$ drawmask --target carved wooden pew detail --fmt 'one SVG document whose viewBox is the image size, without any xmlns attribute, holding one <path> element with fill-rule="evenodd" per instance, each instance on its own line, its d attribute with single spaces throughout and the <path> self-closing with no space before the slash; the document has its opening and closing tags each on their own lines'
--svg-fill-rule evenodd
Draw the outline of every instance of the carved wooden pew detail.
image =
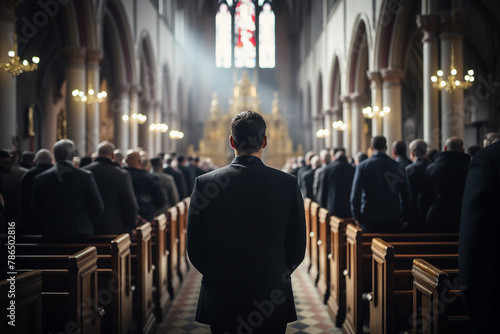
<svg viewBox="0 0 500 334">
<path fill-rule="evenodd" d="M 5 334 L 24 333 L 42 334 L 42 275 L 41 271 L 35 270 L 15 275 L 15 298 L 9 298 L 11 282 L 2 275 L 0 283 L 0 303 L 2 322 L 0 326 L 0 332 Z M 15 309 L 15 327 L 8 324 L 13 320 L 9 316 L 11 311 L 9 309 Z M 15 305 L 11 305 L 11 300 L 15 300 Z M 10 278 L 9 274 L 6 278 Z"/>
<path fill-rule="evenodd" d="M 179 290 L 181 282 L 180 283 L 178 264 L 179 255 L 178 222 L 178 213 L 176 207 L 172 207 L 167 210 L 167 229 L 166 227 L 167 235 L 167 247 L 169 251 L 168 260 L 169 265 L 168 270 L 168 280 L 169 288 L 168 288 L 171 298 L 174 298 Z"/>
<path fill-rule="evenodd" d="M 317 240 L 318 248 L 319 276 L 317 287 L 322 301 L 326 304 L 330 295 L 330 261 L 329 257 L 331 257 L 330 242 L 330 228 L 329 223 L 330 215 L 329 211 L 323 208 L 320 208 L 318 214 L 318 242 Z"/>
<path fill-rule="evenodd" d="M 178 247 L 178 266 L 179 276 L 182 283 L 186 275 L 188 266 L 187 265 L 187 250 L 186 245 L 187 223 L 187 216 L 186 203 L 182 201 L 176 204 L 178 214 L 178 219 L 177 221 L 178 225 L 177 231 Z"/>
<path fill-rule="evenodd" d="M 152 235 L 153 241 L 153 262 L 156 267 L 153 274 L 154 279 L 153 284 L 155 288 L 154 297 L 157 320 L 162 320 L 168 309 L 172 300 L 168 290 L 169 286 L 168 277 L 169 263 L 168 259 L 169 255 L 169 251 L 167 245 L 167 240 L 170 236 L 167 230 L 167 219 L 164 213 L 154 218 L 152 225 L 153 231 Z"/>
<path fill-rule="evenodd" d="M 310 219 L 310 210 L 312 201 L 308 198 L 305 198 L 304 201 L 305 218 L 306 222 L 306 247 L 305 258 L 306 262 L 307 270 L 309 273 L 311 266 L 312 262 L 311 261 L 311 247 L 310 236 L 311 232 Z"/>
<path fill-rule="evenodd" d="M 310 232 L 311 264 L 309 272 L 310 275 L 313 280 L 315 286 L 317 286 L 318 281 L 319 277 L 319 268 L 318 245 L 318 215 L 320 206 L 317 202 L 312 202 L 310 210 L 310 226 L 311 230 Z"/>
</svg>

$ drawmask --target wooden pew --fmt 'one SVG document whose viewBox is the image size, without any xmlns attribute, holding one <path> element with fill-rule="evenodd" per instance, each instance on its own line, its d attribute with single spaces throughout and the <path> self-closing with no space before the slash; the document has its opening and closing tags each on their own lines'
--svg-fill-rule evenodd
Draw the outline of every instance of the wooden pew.
<svg viewBox="0 0 500 334">
<path fill-rule="evenodd" d="M 168 290 L 169 288 L 168 276 L 169 266 L 169 252 L 167 241 L 170 237 L 169 231 L 167 231 L 167 219 L 164 213 L 154 218 L 152 224 L 153 234 L 152 232 L 153 247 L 152 254 L 153 264 L 155 265 L 156 269 L 153 274 L 153 284 L 155 288 L 153 296 L 155 303 L 156 316 L 159 322 L 164 318 L 172 299 Z"/>
<path fill-rule="evenodd" d="M 329 224 L 330 214 L 328 210 L 320 207 L 318 214 L 318 242 L 317 240 L 319 271 L 319 275 L 317 287 L 322 301 L 326 304 L 330 295 L 330 261 L 329 257 L 331 257 L 330 242 L 330 228 Z"/>
<path fill-rule="evenodd" d="M 167 229 L 166 227 L 167 235 L 167 249 L 169 250 L 168 259 L 169 266 L 168 269 L 168 290 L 172 299 L 174 299 L 180 288 L 181 281 L 180 280 L 178 265 L 179 261 L 179 243 L 180 241 L 178 237 L 178 211 L 176 207 L 172 207 L 167 210 L 166 218 L 167 216 Z"/>
<path fill-rule="evenodd" d="M 371 248 L 373 253 L 372 260 L 372 292 L 367 296 L 370 303 L 370 333 L 383 333 L 402 332 L 412 328 L 413 280 L 411 270 L 414 257 L 418 257 L 444 265 L 458 267 L 458 242 L 396 242 L 388 243 L 376 237 L 372 242 Z"/>
<path fill-rule="evenodd" d="M 0 288 L 0 314 L 2 321 L 0 325 L 0 332 L 5 334 L 24 333 L 42 334 L 42 275 L 41 271 L 35 270 L 22 273 L 15 276 L 15 297 L 9 298 L 9 293 L 12 292 L 11 287 L 11 281 L 6 279 L 12 275 L 1 275 Z M 14 309 L 15 322 L 13 322 L 14 326 L 9 325 L 13 318 L 9 318 L 11 312 L 8 308 Z M 11 306 L 11 300 L 14 300 L 15 304 Z"/>
<path fill-rule="evenodd" d="M 471 333 L 472 331 L 469 318 L 465 310 L 459 289 L 458 278 L 458 269 L 451 269 L 443 270 L 422 259 L 414 259 L 412 270 L 413 280 L 413 333 L 435 334 L 450 333 Z"/>
<path fill-rule="evenodd" d="M 187 252 L 186 245 L 187 223 L 187 217 L 186 202 L 182 201 L 176 204 L 178 214 L 178 227 L 177 231 L 178 247 L 178 265 L 179 277 L 182 282 L 186 276 L 188 266 L 187 265 Z"/>
<path fill-rule="evenodd" d="M 57 332 L 72 332 L 81 331 L 81 333 L 101 333 L 101 320 L 105 312 L 98 304 L 98 296 L 97 251 L 95 247 L 89 247 L 73 255 L 44 255 L 40 254 L 29 256 L 16 256 L 16 268 L 19 273 L 25 269 L 30 270 L 35 269 L 42 272 L 42 333 Z"/>
<path fill-rule="evenodd" d="M 320 206 L 317 202 L 312 202 L 310 209 L 310 226 L 311 230 L 309 236 L 310 234 L 310 248 L 311 252 L 310 256 L 311 262 L 309 273 L 316 287 L 318 282 L 319 276 L 319 268 L 318 245 L 318 215 Z"/>
<path fill-rule="evenodd" d="M 305 265 L 307 266 L 307 270 L 309 273 L 311 266 L 312 262 L 311 261 L 311 248 L 310 235 L 311 231 L 310 220 L 310 210 L 312 201 L 308 198 L 305 198 L 304 201 L 305 218 L 306 222 L 306 244 L 305 261 Z"/>
<path fill-rule="evenodd" d="M 345 231 L 349 220 L 339 218 L 335 216 L 331 216 L 330 221 L 330 252 L 328 256 L 330 264 L 330 296 L 327 302 L 328 310 L 337 327 L 341 327 L 345 316 L 345 278 L 343 273 L 346 268 L 346 242 Z"/>
<path fill-rule="evenodd" d="M 130 236 L 126 233 L 118 236 L 110 241 L 114 236 L 101 236 L 94 238 L 84 239 L 79 242 L 69 243 L 46 243 L 41 237 L 35 238 L 25 239 L 25 241 L 37 241 L 39 242 L 16 243 L 16 252 L 21 259 L 33 257 L 29 254 L 47 254 L 58 255 L 72 253 L 91 245 L 96 248 L 98 255 L 97 259 L 98 267 L 98 291 L 99 302 L 110 316 L 103 318 L 102 325 L 103 332 L 118 333 L 131 333 L 133 329 L 133 318 L 132 314 L 133 304 L 133 292 L 136 287 L 132 284 L 130 240 Z"/>
<path fill-rule="evenodd" d="M 360 228 L 352 224 L 348 224 L 346 230 L 346 268 L 344 272 L 346 288 L 346 313 L 345 320 L 342 327 L 345 333 L 362 333 L 363 319 L 363 294 L 371 292 L 371 240 L 375 238 L 381 238 L 388 242 L 425 241 L 458 241 L 458 234 L 454 233 L 448 234 L 386 234 L 376 233 L 363 235 Z M 409 258 L 410 264 L 413 258 Z"/>
</svg>

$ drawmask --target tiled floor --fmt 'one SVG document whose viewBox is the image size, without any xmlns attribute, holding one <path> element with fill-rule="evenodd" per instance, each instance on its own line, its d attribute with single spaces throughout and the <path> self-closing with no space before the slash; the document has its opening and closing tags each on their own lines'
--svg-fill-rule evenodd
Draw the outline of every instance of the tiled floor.
<svg viewBox="0 0 500 334">
<path fill-rule="evenodd" d="M 342 333 L 341 328 L 336 328 L 331 319 L 328 313 L 325 305 L 321 303 L 319 295 L 311 280 L 303 267 L 300 267 L 292 276 L 293 287 L 297 311 L 299 320 L 288 324 L 286 334 L 309 334 L 332 333 Z M 169 311 L 166 319 L 159 327 L 157 334 L 210 334 L 209 326 L 197 323 L 194 319 L 200 285 L 201 276 L 196 270 L 192 268 L 180 292 Z"/>
</svg>

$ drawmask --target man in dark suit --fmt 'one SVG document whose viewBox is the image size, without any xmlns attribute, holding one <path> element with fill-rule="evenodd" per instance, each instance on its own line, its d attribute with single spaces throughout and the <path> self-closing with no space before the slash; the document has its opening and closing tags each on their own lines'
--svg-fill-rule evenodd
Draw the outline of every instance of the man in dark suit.
<svg viewBox="0 0 500 334">
<path fill-rule="evenodd" d="M 190 196 L 191 193 L 193 189 L 194 184 L 194 180 L 196 176 L 193 170 L 187 166 L 185 165 L 186 161 L 185 157 L 181 155 L 180 154 L 177 158 L 177 168 L 181 171 L 183 175 L 185 180 L 187 193 L 186 196 Z"/>
<path fill-rule="evenodd" d="M 411 164 L 412 162 L 407 156 L 407 152 L 406 145 L 404 141 L 395 141 L 393 144 L 393 155 L 396 161 L 397 162 L 401 165 L 402 171 L 407 166 Z"/>
<path fill-rule="evenodd" d="M 21 180 L 21 223 L 17 230 L 19 230 L 26 234 L 41 234 L 41 225 L 34 225 L 34 219 L 30 207 L 35 177 L 45 171 L 52 167 L 52 155 L 50 151 L 46 149 L 41 149 L 36 154 L 34 160 L 35 166 L 25 173 Z"/>
<path fill-rule="evenodd" d="M 285 333 L 287 323 L 297 319 L 291 285 L 290 275 L 303 259 L 306 239 L 303 201 L 295 177 L 264 165 L 260 158 L 267 144 L 266 125 L 262 117 L 255 112 L 245 111 L 235 116 L 231 123 L 230 143 L 237 156 L 230 165 L 203 175 L 196 179 L 188 216 L 187 247 L 190 260 L 203 277 L 196 317 L 197 321 L 211 325 L 212 333 Z"/>
<path fill-rule="evenodd" d="M 327 208 L 331 214 L 342 218 L 351 217 L 350 202 L 350 196 L 355 170 L 355 169 L 347 160 L 345 154 L 345 150 L 340 150 L 336 153 L 334 162 L 325 168 L 324 172 L 323 179 L 320 185 L 321 193 L 321 198 L 319 199 L 321 206 Z"/>
<path fill-rule="evenodd" d="M 74 142 L 68 139 L 64 139 L 54 143 L 53 150 L 56 165 L 35 177 L 31 206 L 32 213 L 34 211 L 35 222 L 42 226 L 42 236 L 50 238 L 75 238 L 93 235 L 103 211 L 103 203 L 93 176 L 91 172 L 86 170 L 75 168 L 71 162 L 76 153 Z"/>
<path fill-rule="evenodd" d="M 303 198 L 308 198 L 314 201 L 317 201 L 314 195 L 313 188 L 315 172 L 321 165 L 319 157 L 316 155 L 311 158 L 310 165 L 310 169 L 303 172 L 300 176 L 299 183 Z"/>
<path fill-rule="evenodd" d="M 425 228 L 427 232 L 438 233 L 453 233 L 459 231 L 462 200 L 467 173 L 469 168 L 470 156 L 464 153 L 463 141 L 457 137 L 452 137 L 446 140 L 444 148 L 444 152 L 438 153 L 434 158 L 434 162 L 427 167 L 425 172 L 420 199 L 420 205 L 425 221 Z"/>
<path fill-rule="evenodd" d="M 470 316 L 471 323 L 475 333 L 500 333 L 500 323 L 497 318 L 500 313 L 500 304 L 497 299 L 495 291 L 500 275 L 500 244 L 498 240 L 500 233 L 500 226 L 499 222 L 500 212 L 500 142 L 496 142 L 477 152 L 472 160 L 466 181 L 461 214 L 459 250 L 459 272 L 460 286 L 465 306 Z"/>
<path fill-rule="evenodd" d="M 113 161 L 115 158 L 114 152 L 115 148 L 113 144 L 108 142 L 103 142 L 98 145 L 97 152 L 98 156 L 93 163 L 82 168 L 92 172 L 104 203 L 104 211 L 99 225 L 94 234 L 119 234 L 129 232 L 135 228 L 135 224 L 137 217 L 138 207 L 136 199 L 133 191 L 131 179 L 129 173 L 117 166 Z"/>
<path fill-rule="evenodd" d="M 426 169 L 430 162 L 427 158 L 426 154 L 427 150 L 427 144 L 421 139 L 415 139 L 409 144 L 411 158 L 413 163 L 405 167 L 407 177 L 408 189 L 409 189 L 414 207 L 417 208 L 417 217 L 415 217 L 414 226 L 408 227 L 413 231 L 423 232 L 424 228 L 424 220 L 418 205 L 420 196 L 422 191 L 422 186 Z"/>
<path fill-rule="evenodd" d="M 179 196 L 181 200 L 188 196 L 187 193 L 186 185 L 185 180 L 182 174 L 177 171 L 172 167 L 173 157 L 171 156 L 167 156 L 165 162 L 166 162 L 166 166 L 163 170 L 163 172 L 172 176 L 176 185 Z"/>
<path fill-rule="evenodd" d="M 141 217 L 150 222 L 154 217 L 155 213 L 166 204 L 167 200 L 161 188 L 157 178 L 149 173 L 149 167 L 146 171 L 142 166 L 141 156 L 139 152 L 134 151 L 127 155 L 126 160 L 127 167 L 125 169 L 130 175 L 132 181 L 132 185 L 136 200 L 139 208 L 138 211 Z M 149 160 L 147 160 L 147 165 L 149 165 Z"/>
<path fill-rule="evenodd" d="M 399 232 L 402 227 L 403 218 L 409 218 L 410 214 L 408 211 L 411 205 L 404 172 L 400 174 L 398 163 L 390 158 L 386 153 L 387 149 L 386 139 L 382 136 L 376 136 L 372 138 L 371 145 L 373 152 L 372 157 L 360 163 L 356 169 L 351 194 L 351 210 L 354 217 L 359 226 L 366 232 L 387 233 L 392 233 Z"/>
</svg>

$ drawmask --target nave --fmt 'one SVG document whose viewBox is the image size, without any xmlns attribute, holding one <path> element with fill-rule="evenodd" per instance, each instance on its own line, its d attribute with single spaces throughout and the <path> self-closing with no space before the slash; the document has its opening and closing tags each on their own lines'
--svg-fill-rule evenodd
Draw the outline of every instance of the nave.
<svg viewBox="0 0 500 334">
<path fill-rule="evenodd" d="M 303 263 L 292 276 L 292 283 L 297 311 L 298 321 L 288 324 L 286 334 L 301 334 L 342 333 L 341 329 L 336 327 L 328 313 L 326 306 L 322 303 L 318 294 L 310 278 L 307 274 L 307 263 Z M 187 278 L 185 283 L 178 296 L 170 308 L 165 322 L 160 325 L 157 332 L 159 334 L 210 334 L 209 326 L 194 322 L 196 306 L 198 301 L 201 280 L 201 276 L 197 271 L 192 270 Z"/>
</svg>

